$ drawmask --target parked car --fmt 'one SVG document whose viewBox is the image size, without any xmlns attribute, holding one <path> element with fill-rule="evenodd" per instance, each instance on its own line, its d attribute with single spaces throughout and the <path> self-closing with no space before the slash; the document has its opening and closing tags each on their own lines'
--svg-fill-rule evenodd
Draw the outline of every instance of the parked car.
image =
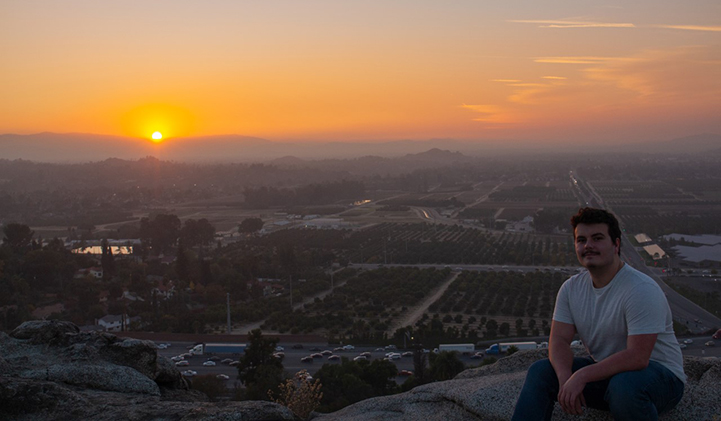
<svg viewBox="0 0 721 421">
<path fill-rule="evenodd" d="M 229 363 L 229 366 L 231 366 L 235 367 L 239 365 L 240 363 L 240 362 L 236 360 Z"/>
<path fill-rule="evenodd" d="M 683 342 L 686 344 L 692 344 L 693 342 L 693 340 L 689 338 L 690 339 L 685 339 Z"/>
<path fill-rule="evenodd" d="M 176 362 L 175 365 L 180 367 L 181 366 L 189 366 L 189 362 L 185 360 L 183 360 Z"/>
<path fill-rule="evenodd" d="M 363 352 L 358 355 L 364 356 L 369 358 L 371 357 L 371 353 L 367 351 L 365 352 Z"/>
<path fill-rule="evenodd" d="M 683 343 L 680 343 L 679 345 L 680 349 L 686 349 L 687 347 L 687 345 Z"/>
<path fill-rule="evenodd" d="M 276 352 L 272 355 L 276 358 L 279 359 L 283 359 L 285 356 L 284 352 Z"/>
<path fill-rule="evenodd" d="M 409 351 L 402 353 L 402 356 L 405 357 L 411 357 L 413 356 L 413 352 L 412 351 Z"/>
<path fill-rule="evenodd" d="M 186 370 L 181 373 L 183 376 L 190 377 L 197 375 L 197 371 L 191 370 Z"/>
<path fill-rule="evenodd" d="M 333 352 L 342 352 L 346 350 L 342 347 L 337 347 L 333 349 Z"/>
<path fill-rule="evenodd" d="M 227 358 L 220 361 L 222 364 L 229 364 L 234 361 L 230 358 Z"/>
<path fill-rule="evenodd" d="M 228 375 L 224 374 L 220 374 L 216 375 L 216 378 L 223 380 L 228 380 L 231 378 Z"/>
<path fill-rule="evenodd" d="M 338 355 L 332 355 L 328 357 L 329 362 L 330 361 L 334 361 L 339 360 L 342 358 Z"/>
<path fill-rule="evenodd" d="M 172 358 L 171 356 L 171 361 L 175 362 L 182 361 L 184 358 L 181 356 L 173 356 Z"/>
<path fill-rule="evenodd" d="M 283 347 L 279 345 L 280 346 L 276 346 L 275 351 L 278 352 L 282 352 L 284 351 L 284 347 Z"/>
<path fill-rule="evenodd" d="M 484 356 L 483 352 L 477 352 L 469 357 L 472 359 L 483 359 L 484 357 Z"/>
<path fill-rule="evenodd" d="M 314 353 L 310 355 L 312 356 L 310 357 L 315 358 L 323 358 L 323 355 L 320 353 Z"/>
<path fill-rule="evenodd" d="M 320 353 L 324 356 L 328 356 L 333 354 L 333 351 L 327 350 L 325 350 Z"/>
<path fill-rule="evenodd" d="M 206 367 L 216 366 L 216 363 L 213 361 L 205 361 L 202 365 Z"/>
<path fill-rule="evenodd" d="M 409 370 L 401 370 L 400 372 L 399 370 L 398 376 L 412 376 L 413 374 L 413 372 Z"/>
<path fill-rule="evenodd" d="M 310 351 L 314 352 L 318 352 L 322 350 L 321 349 L 317 347 L 312 347 L 314 348 L 310 348 Z"/>
<path fill-rule="evenodd" d="M 345 350 L 353 350 L 356 348 L 352 345 L 349 344 L 342 347 Z"/>
<path fill-rule="evenodd" d="M 210 356 L 212 357 L 208 358 L 208 361 L 212 361 L 217 362 L 221 360 L 220 357 L 216 356 Z"/>
<path fill-rule="evenodd" d="M 364 356 L 359 356 L 361 355 L 354 357 L 353 360 L 354 361 L 367 360 L 368 358 Z"/>
<path fill-rule="evenodd" d="M 312 356 L 306 356 L 301 358 L 301 362 L 310 362 L 312 363 L 314 359 Z"/>
<path fill-rule="evenodd" d="M 715 345 L 714 341 L 707 341 L 705 344 L 705 346 L 715 346 Z"/>
</svg>

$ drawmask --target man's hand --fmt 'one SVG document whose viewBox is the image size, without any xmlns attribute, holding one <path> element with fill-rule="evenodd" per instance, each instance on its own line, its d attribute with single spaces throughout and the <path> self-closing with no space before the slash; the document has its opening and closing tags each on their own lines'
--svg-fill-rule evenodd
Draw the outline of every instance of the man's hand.
<svg viewBox="0 0 721 421">
<path fill-rule="evenodd" d="M 564 412 L 575 415 L 581 415 L 586 404 L 585 399 L 583 395 L 583 391 L 586 385 L 586 381 L 583 378 L 582 374 L 578 374 L 583 370 L 579 370 L 570 377 L 565 383 L 561 385 L 557 399 Z"/>
</svg>

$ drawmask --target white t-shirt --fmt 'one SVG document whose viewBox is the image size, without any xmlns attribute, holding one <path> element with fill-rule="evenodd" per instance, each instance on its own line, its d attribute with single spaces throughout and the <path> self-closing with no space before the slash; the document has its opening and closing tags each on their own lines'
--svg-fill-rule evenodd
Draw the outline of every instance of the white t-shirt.
<svg viewBox="0 0 721 421">
<path fill-rule="evenodd" d="M 685 383 L 682 354 L 673 330 L 672 314 L 665 296 L 658 284 L 646 275 L 625 264 L 607 286 L 596 289 L 587 270 L 568 279 L 561 287 L 558 293 L 553 319 L 560 322 L 574 325 L 589 353 L 595 361 L 600 361 L 616 353 L 626 349 L 628 335 L 659 334 L 650 359 L 658 362 L 667 368 Z"/>
</svg>

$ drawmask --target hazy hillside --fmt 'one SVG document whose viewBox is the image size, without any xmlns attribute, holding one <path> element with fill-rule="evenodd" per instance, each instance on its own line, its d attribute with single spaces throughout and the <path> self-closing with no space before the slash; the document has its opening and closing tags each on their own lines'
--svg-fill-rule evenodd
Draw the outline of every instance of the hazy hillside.
<svg viewBox="0 0 721 421">
<path fill-rule="evenodd" d="M 519 154 L 537 156 L 558 153 L 571 154 L 593 152 L 645 152 L 671 154 L 684 153 L 699 153 L 721 149 L 721 134 L 700 134 L 677 139 L 649 143 L 601 144 L 590 146 L 581 144 L 565 145 L 541 145 L 537 142 L 515 141 L 462 141 L 450 139 L 408 140 L 377 142 L 277 142 L 259 138 L 236 135 L 228 135 L 169 139 L 157 144 L 145 139 L 77 133 L 58 134 L 45 132 L 31 135 L 0 134 L 0 157 L 7 159 L 21 159 L 39 162 L 77 162 L 100 161 L 110 158 L 135 159 L 152 156 L 165 161 L 188 162 L 254 162 L 275 160 L 278 165 L 304 166 L 303 160 L 338 159 L 357 159 L 371 154 L 375 157 L 400 158 L 409 162 L 466 162 L 470 157 Z"/>
</svg>

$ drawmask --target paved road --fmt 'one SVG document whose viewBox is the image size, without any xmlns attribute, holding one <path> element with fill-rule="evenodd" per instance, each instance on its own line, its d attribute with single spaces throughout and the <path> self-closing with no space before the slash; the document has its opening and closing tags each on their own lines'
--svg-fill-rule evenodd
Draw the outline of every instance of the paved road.
<svg viewBox="0 0 721 421">
<path fill-rule="evenodd" d="M 285 370 L 289 373 L 295 373 L 305 368 L 312 376 L 325 364 L 341 364 L 340 360 L 329 360 L 328 356 L 313 359 L 311 363 L 301 362 L 301 358 L 311 354 L 327 350 L 334 351 L 334 347 L 318 343 L 302 344 L 304 349 L 293 349 L 291 343 L 280 343 L 285 348 L 283 362 Z M 207 360 L 208 356 L 194 356 L 187 359 L 189 365 L 177 367 L 179 371 L 194 370 L 200 375 L 211 375 L 225 374 L 231 378 L 227 381 L 227 387 L 233 387 L 237 378 L 237 368 L 218 362 L 216 366 L 206 367 L 201 364 Z M 336 351 L 332 353 L 351 360 L 362 352 L 371 352 L 370 360 L 383 359 L 386 353 L 392 351 L 367 346 L 360 346 L 351 351 Z M 158 350 L 159 354 L 169 358 L 186 352 L 194 344 L 187 342 L 172 342 L 171 347 L 163 350 Z M 404 357 L 400 359 L 391 361 L 397 366 L 399 372 L 403 370 L 413 370 L 413 364 L 412 357 Z M 480 360 L 472 359 L 468 356 L 461 356 L 461 360 L 468 366 L 478 364 Z M 239 359 L 239 355 L 217 355 L 222 359 L 228 358 Z M 407 378 L 399 375 L 395 380 L 400 384 Z M 396 350 L 392 352 L 401 353 L 405 350 Z"/>
<path fill-rule="evenodd" d="M 389 326 L 388 331 L 393 332 L 402 327 L 414 325 L 416 321 L 420 319 L 429 306 L 440 298 L 450 285 L 457 277 L 461 273 L 458 271 L 454 271 L 449 278 L 440 285 L 435 292 L 430 295 L 421 303 L 417 306 L 411 309 L 407 314 L 400 318 Z"/>
</svg>

